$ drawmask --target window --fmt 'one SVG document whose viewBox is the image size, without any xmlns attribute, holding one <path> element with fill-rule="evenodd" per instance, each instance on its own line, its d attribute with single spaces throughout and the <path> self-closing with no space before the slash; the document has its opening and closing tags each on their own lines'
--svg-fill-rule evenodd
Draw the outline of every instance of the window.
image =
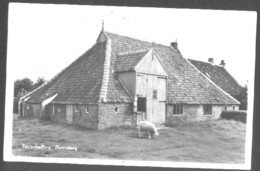
<svg viewBox="0 0 260 171">
<path fill-rule="evenodd" d="M 115 111 L 116 113 L 120 110 L 119 109 L 118 107 L 115 107 Z"/>
<path fill-rule="evenodd" d="M 212 113 L 212 105 L 209 105 L 207 104 L 203 106 L 204 110 L 204 115 L 211 115 Z"/>
<path fill-rule="evenodd" d="M 77 112 L 78 112 L 78 106 L 74 106 L 74 111 Z"/>
<path fill-rule="evenodd" d="M 178 115 L 183 114 L 183 105 L 181 104 L 174 104 L 173 107 L 173 115 Z"/>
<path fill-rule="evenodd" d="M 153 99 L 157 99 L 157 90 L 153 90 Z"/>
<path fill-rule="evenodd" d="M 233 106 L 233 110 L 235 110 L 235 106 Z"/>
<path fill-rule="evenodd" d="M 146 98 L 144 97 L 138 97 L 137 104 L 137 111 L 144 112 L 146 112 Z"/>
<path fill-rule="evenodd" d="M 85 110 L 86 113 L 89 113 L 89 107 L 86 107 Z"/>
<path fill-rule="evenodd" d="M 224 106 L 224 110 L 226 111 L 227 110 L 227 106 Z"/>
</svg>

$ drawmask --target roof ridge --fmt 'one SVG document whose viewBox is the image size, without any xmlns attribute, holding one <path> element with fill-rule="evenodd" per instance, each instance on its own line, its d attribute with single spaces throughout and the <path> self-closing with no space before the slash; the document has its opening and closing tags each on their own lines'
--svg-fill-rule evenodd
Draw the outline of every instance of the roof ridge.
<svg viewBox="0 0 260 171">
<path fill-rule="evenodd" d="M 215 64 L 213 64 L 209 62 L 197 60 L 188 58 L 186 59 L 190 60 L 203 63 L 212 65 L 213 66 L 218 66 Z"/>
<path fill-rule="evenodd" d="M 110 60 L 112 48 L 111 45 L 111 40 L 105 32 L 105 36 L 107 37 L 106 46 L 105 58 L 104 65 L 103 75 L 101 87 L 99 101 L 99 103 L 102 99 L 105 103 L 107 100 L 107 93 L 108 85 L 110 74 L 110 62 L 111 64 Z"/>
<path fill-rule="evenodd" d="M 217 64 L 213 64 L 214 67 L 220 68 L 224 69 L 229 76 L 234 80 L 232 81 L 235 81 L 237 85 L 240 85 L 238 86 L 242 87 L 238 82 L 229 72 L 226 68 L 222 66 Z M 187 59 L 189 60 L 203 63 L 207 64 L 211 64 L 212 65 L 211 63 L 203 61 L 191 59 Z"/>
<path fill-rule="evenodd" d="M 133 51 L 129 51 L 121 52 L 117 54 L 119 56 L 128 55 L 142 53 L 147 52 L 153 48 L 143 48 L 145 49 L 141 49 Z"/>
<path fill-rule="evenodd" d="M 166 47 L 170 47 L 170 45 L 168 45 L 157 43 L 153 41 L 150 41 L 142 39 L 132 37 L 124 34 L 120 34 L 115 32 L 108 31 L 104 31 L 109 34 L 113 34 L 117 36 L 119 36 L 133 40 L 139 41 L 151 44 L 152 45 L 161 46 Z M 109 35 L 108 36 L 109 38 Z"/>
</svg>

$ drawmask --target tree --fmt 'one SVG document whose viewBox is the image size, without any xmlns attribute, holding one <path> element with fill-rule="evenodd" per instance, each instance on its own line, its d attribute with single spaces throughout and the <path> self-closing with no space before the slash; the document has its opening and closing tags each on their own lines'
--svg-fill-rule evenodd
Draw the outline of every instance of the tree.
<svg viewBox="0 0 260 171">
<path fill-rule="evenodd" d="M 17 80 L 14 82 L 14 95 L 15 97 L 19 97 L 22 96 L 28 92 L 33 90 L 34 89 L 34 85 L 32 81 L 28 78 L 23 78 L 25 79 Z"/>
<path fill-rule="evenodd" d="M 240 100 L 239 100 L 241 104 L 240 105 L 240 110 L 247 110 L 248 102 L 248 90 L 247 86 L 246 86 L 242 88 L 242 92 L 240 94 Z"/>
<path fill-rule="evenodd" d="M 46 82 L 46 81 L 43 77 L 39 77 L 37 80 L 37 81 L 34 85 L 34 87 L 35 89 L 42 85 L 42 84 Z"/>
</svg>

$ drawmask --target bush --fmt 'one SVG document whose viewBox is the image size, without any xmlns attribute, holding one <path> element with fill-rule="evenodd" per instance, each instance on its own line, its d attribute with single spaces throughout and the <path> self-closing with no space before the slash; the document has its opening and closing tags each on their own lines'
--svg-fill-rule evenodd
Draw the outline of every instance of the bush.
<svg viewBox="0 0 260 171">
<path fill-rule="evenodd" d="M 247 113 L 246 111 L 240 110 L 238 111 L 223 111 L 221 114 L 221 118 L 224 119 L 230 119 L 238 121 L 245 123 L 246 123 Z"/>
</svg>

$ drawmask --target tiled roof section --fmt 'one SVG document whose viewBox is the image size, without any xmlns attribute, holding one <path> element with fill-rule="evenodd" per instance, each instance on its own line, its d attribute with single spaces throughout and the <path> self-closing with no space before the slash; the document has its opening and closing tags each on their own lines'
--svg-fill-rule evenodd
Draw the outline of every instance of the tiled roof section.
<svg viewBox="0 0 260 171">
<path fill-rule="evenodd" d="M 142 50 L 127 52 L 123 53 L 119 53 L 117 56 L 117 59 L 115 67 L 115 71 L 121 72 L 126 71 L 133 71 L 135 66 L 139 63 L 144 56 L 148 53 L 149 49 L 142 49 Z"/>
<path fill-rule="evenodd" d="M 189 59 L 190 62 L 199 70 L 205 75 L 209 77 L 212 81 L 225 91 L 230 94 L 233 95 L 238 95 L 242 90 L 242 88 L 237 82 L 223 66 L 213 65 L 209 63 L 195 60 Z"/>
<path fill-rule="evenodd" d="M 168 75 L 168 102 L 173 103 L 201 104 L 240 104 L 235 99 L 228 95 L 222 90 L 206 78 L 190 63 L 185 59 L 182 56 L 178 51 L 174 51 L 172 47 L 139 40 L 124 36 L 121 36 L 117 34 L 107 32 L 108 37 L 112 40 L 111 64 L 110 69 L 114 71 L 116 64 L 117 54 L 124 52 L 131 51 L 136 51 L 144 49 L 148 49 L 153 48 L 159 56 L 167 71 Z M 109 86 L 107 94 L 108 101 L 120 101 L 122 96 L 122 95 L 118 86 L 122 86 L 116 80 L 115 74 L 110 73 Z"/>
<path fill-rule="evenodd" d="M 31 102 L 41 103 L 44 100 L 52 96 L 57 93 L 58 94 L 55 98 L 51 103 L 74 104 L 81 104 L 98 103 L 102 81 L 103 75 L 104 64 L 106 47 L 106 42 L 100 43 L 95 44 L 92 48 L 85 53 L 59 74 L 46 85 L 42 88 L 38 90 L 33 93 L 28 101 Z"/>
</svg>

